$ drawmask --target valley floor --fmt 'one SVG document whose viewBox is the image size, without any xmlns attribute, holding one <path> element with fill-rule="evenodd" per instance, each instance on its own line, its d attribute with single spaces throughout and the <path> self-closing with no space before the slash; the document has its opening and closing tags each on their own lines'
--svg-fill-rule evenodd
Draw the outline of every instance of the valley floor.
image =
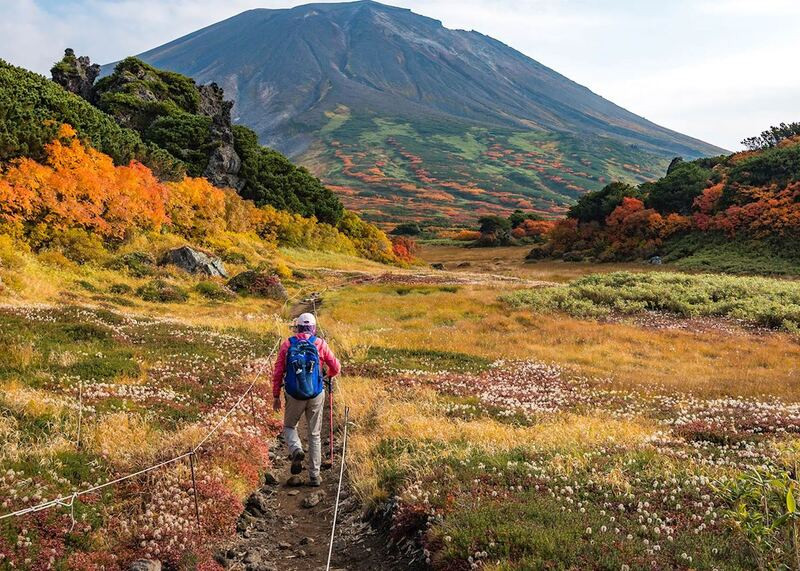
<svg viewBox="0 0 800 571">
<path fill-rule="evenodd" d="M 610 271 L 608 266 L 522 263 L 523 249 L 463 250 L 430 248 L 422 253 L 427 261 L 444 262 L 448 272 L 419 268 L 400 270 L 338 257 L 324 259 L 302 251 L 280 253 L 297 276 L 291 295 L 321 291 L 320 322 L 346 367 L 337 392 L 338 418 L 345 404 L 351 409 L 345 530 L 335 546 L 347 554 L 348 542 L 392 548 L 379 556 L 446 569 L 717 569 L 792 568 L 800 551 L 791 501 L 799 492 L 795 464 L 800 456 L 800 343 L 796 334 L 713 317 L 687 319 L 664 313 L 632 313 L 592 319 L 508 304 L 506 296 L 542 287 L 559 287 L 585 274 Z M 248 385 L 255 366 L 266 362 L 277 336 L 286 334 L 289 309 L 249 298 L 214 303 L 194 298 L 183 304 L 155 304 L 106 293 L 107 275 L 87 269 L 81 276 L 62 275 L 54 286 L 3 293 L 0 341 L 11 350 L 1 367 L 0 500 L 3 513 L 112 478 L 187 449 Z M 0 522 L 0 568 L 97 568 L 144 556 L 161 559 L 171 568 L 214 568 L 223 546 L 243 561 L 249 534 L 292 535 L 290 523 L 244 525 L 236 541 L 233 532 L 249 493 L 263 485 L 258 473 L 272 469 L 279 485 L 266 488 L 267 511 L 278 515 L 287 505 L 306 535 L 322 535 L 330 518 L 332 470 L 323 503 L 309 511 L 294 507 L 309 491 L 289 497 L 280 449 L 267 450 L 281 422 L 270 411 L 267 384 L 258 380 L 253 405 L 235 416 L 199 459 L 204 474 L 198 484 L 202 529 L 195 528 L 189 469 L 183 463 L 76 504 L 76 527 L 65 507 Z M 294 560 L 300 549 L 318 562 L 328 539 L 313 537 L 312 547 L 267 548 L 260 556 L 265 569 Z M 359 529 L 359 504 L 380 534 Z M 79 387 L 83 401 L 81 447 L 76 449 Z M 302 521 L 316 514 L 320 525 L 302 528 Z M 362 568 L 347 560 L 337 559 L 341 568 Z M 74 287 L 78 278 L 95 289 Z"/>
</svg>

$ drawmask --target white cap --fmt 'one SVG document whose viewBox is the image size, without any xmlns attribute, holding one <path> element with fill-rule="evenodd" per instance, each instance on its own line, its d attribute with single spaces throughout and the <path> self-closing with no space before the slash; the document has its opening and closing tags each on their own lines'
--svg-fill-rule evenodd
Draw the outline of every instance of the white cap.
<svg viewBox="0 0 800 571">
<path fill-rule="evenodd" d="M 315 316 L 311 313 L 303 313 L 296 319 L 295 324 L 297 327 L 302 325 L 316 327 L 316 320 Z"/>
</svg>

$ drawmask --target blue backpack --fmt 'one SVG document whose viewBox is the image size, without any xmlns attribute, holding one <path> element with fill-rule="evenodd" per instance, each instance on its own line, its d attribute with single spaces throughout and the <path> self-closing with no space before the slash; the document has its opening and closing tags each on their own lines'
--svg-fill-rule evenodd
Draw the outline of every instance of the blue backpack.
<svg viewBox="0 0 800 571">
<path fill-rule="evenodd" d="M 286 393 L 297 400 L 308 400 L 317 396 L 324 390 L 318 350 L 315 344 L 316 337 L 313 336 L 306 340 L 295 337 L 289 338 L 290 346 L 287 353 L 286 372 L 284 381 Z"/>
</svg>

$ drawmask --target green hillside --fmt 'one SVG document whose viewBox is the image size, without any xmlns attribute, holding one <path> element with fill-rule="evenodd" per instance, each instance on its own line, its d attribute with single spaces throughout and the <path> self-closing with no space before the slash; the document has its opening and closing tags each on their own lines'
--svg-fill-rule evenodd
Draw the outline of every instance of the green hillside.
<svg viewBox="0 0 800 571">
<path fill-rule="evenodd" d="M 54 139 L 60 124 L 67 123 L 73 126 L 81 138 L 100 151 L 112 157 L 116 164 L 125 164 L 134 159 L 143 162 L 161 177 L 167 179 L 180 179 L 183 175 L 186 166 L 165 150 L 152 143 L 144 142 L 136 131 L 119 126 L 112 118 L 76 95 L 67 92 L 58 85 L 42 76 L 0 60 L 0 163 L 24 156 L 40 160 L 45 156 L 45 146 Z"/>
<path fill-rule="evenodd" d="M 450 120 L 406 120 L 400 117 L 358 114 L 341 105 L 335 112 L 328 113 L 328 121 L 320 132 L 321 144 L 315 146 L 301 158 L 340 194 L 346 204 L 371 220 L 388 226 L 403 221 L 414 221 L 443 226 L 472 223 L 481 214 L 504 214 L 513 209 L 535 210 L 548 218 L 563 214 L 582 194 L 602 187 L 611 180 L 626 180 L 634 185 L 658 177 L 667 168 L 668 160 L 614 139 L 585 138 L 554 132 L 481 127 Z"/>
</svg>

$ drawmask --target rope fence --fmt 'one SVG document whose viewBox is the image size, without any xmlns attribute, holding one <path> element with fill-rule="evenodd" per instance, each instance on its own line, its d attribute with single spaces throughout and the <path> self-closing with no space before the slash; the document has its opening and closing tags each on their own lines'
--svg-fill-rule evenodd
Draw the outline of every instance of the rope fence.
<svg viewBox="0 0 800 571">
<path fill-rule="evenodd" d="M 200 449 L 220 428 L 236 410 L 244 400 L 253 390 L 257 382 L 261 377 L 266 366 L 276 354 L 281 342 L 281 338 L 279 338 L 266 358 L 256 372 L 252 382 L 236 402 L 198 443 L 190 451 L 147 467 L 140 470 L 82 490 L 74 491 L 70 494 L 5 514 L 0 515 L 0 521 L 13 517 L 17 517 L 46 510 L 56 506 L 69 507 L 71 511 L 73 529 L 75 524 L 74 515 L 74 503 L 77 498 L 137 477 L 183 460 L 188 457 L 191 464 L 196 515 L 199 522 L 199 509 L 197 503 L 197 492 L 194 480 L 194 457 Z M 81 404 L 79 413 L 82 417 L 82 385 L 80 386 L 80 393 Z"/>
<path fill-rule="evenodd" d="M 195 474 L 196 456 L 201 449 L 245 401 L 246 397 L 251 396 L 250 402 L 251 414 L 255 415 L 252 397 L 256 383 L 262 376 L 265 368 L 275 356 L 283 339 L 279 337 L 272 349 L 256 371 L 250 384 L 237 400 L 192 449 L 187 452 L 109 481 L 22 509 L 0 515 L 0 521 L 46 510 L 55 507 L 69 508 L 71 522 L 70 533 L 76 524 L 75 515 L 75 502 L 80 497 L 143 475 L 189 458 L 195 513 L 199 525 L 200 515 Z M 345 465 L 349 416 L 349 408 L 343 401 L 344 409 L 343 440 L 338 484 L 333 517 L 326 569 L 330 570 Z M 83 385 L 82 380 L 79 386 L 78 425 L 76 439 L 76 446 L 81 447 L 81 428 L 83 417 Z M 330 288 L 326 287 L 320 292 L 312 292 L 306 299 L 310 300 L 315 319 L 317 315 L 317 300 Z M 289 304 L 304 294 L 302 289 L 293 296 L 286 298 L 280 313 L 284 314 Z M 324 336 L 324 331 L 318 326 L 319 331 Z M 339 391 L 340 398 L 344 397 Z M 334 390 L 332 384 L 330 390 Z M 331 409 L 331 421 L 333 413 Z"/>
</svg>

